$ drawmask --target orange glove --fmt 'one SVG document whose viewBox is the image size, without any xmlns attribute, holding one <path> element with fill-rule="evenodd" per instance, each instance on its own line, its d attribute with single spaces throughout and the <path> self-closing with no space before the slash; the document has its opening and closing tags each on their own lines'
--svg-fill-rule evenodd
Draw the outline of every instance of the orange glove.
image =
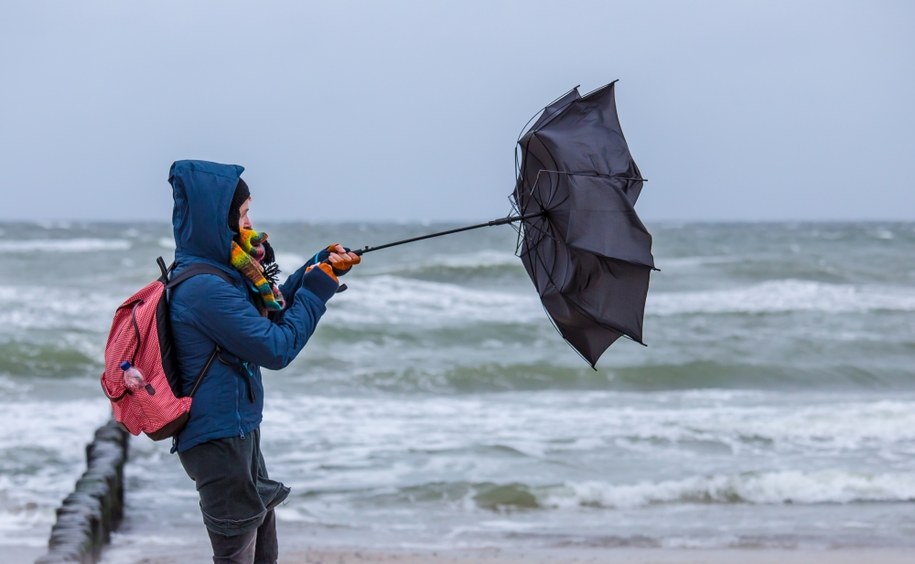
<svg viewBox="0 0 915 564">
<path fill-rule="evenodd" d="M 305 272 L 308 272 L 315 268 L 319 269 L 329 276 L 335 283 L 339 284 L 339 280 L 334 272 L 334 268 L 330 264 L 323 262 L 313 265 L 306 268 Z"/>
<path fill-rule="evenodd" d="M 355 265 L 361 263 L 361 256 L 343 247 L 338 242 L 327 247 L 329 254 L 327 259 L 333 268 L 334 273 L 338 276 L 345 275 Z"/>
</svg>

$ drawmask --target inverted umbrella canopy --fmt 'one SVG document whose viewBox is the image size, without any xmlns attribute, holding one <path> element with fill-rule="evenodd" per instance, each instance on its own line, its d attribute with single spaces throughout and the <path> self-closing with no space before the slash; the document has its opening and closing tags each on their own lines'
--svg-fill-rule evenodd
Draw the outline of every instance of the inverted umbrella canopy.
<svg viewBox="0 0 915 564">
<path fill-rule="evenodd" d="M 634 206 L 638 198 L 644 181 L 630 153 L 619 122 L 615 101 L 615 81 L 590 93 L 582 99 L 576 87 L 545 108 L 535 123 L 519 137 L 518 146 L 521 159 L 517 188 L 529 192 L 540 170 L 612 176 L 623 182 L 622 190 Z"/>
<path fill-rule="evenodd" d="M 650 235 L 638 217 L 633 207 L 640 193 L 644 180 L 631 156 L 617 117 L 614 95 L 614 82 L 583 97 L 574 89 L 546 108 L 534 124 L 519 138 L 520 165 L 512 199 L 520 215 L 518 253 L 540 296 L 546 311 L 566 341 L 594 367 L 601 354 L 623 334 L 642 344 L 642 326 L 650 273 L 654 268 Z"/>
<path fill-rule="evenodd" d="M 361 254 L 421 240 L 489 226 L 520 223 L 517 252 L 536 287 L 548 315 L 567 342 L 593 366 L 610 345 L 624 335 L 642 344 L 642 325 L 650 273 L 654 268 L 650 235 L 634 211 L 644 180 L 631 156 L 617 117 L 613 82 L 581 98 L 576 87 L 543 109 L 534 124 L 520 136 L 516 153 L 518 176 L 511 198 L 516 213 L 508 217 L 356 250 Z"/>
</svg>

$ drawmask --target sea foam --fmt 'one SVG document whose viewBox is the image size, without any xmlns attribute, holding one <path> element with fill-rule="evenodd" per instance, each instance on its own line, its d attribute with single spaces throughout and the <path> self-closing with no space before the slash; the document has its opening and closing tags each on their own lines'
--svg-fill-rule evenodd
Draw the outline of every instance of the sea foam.
<svg viewBox="0 0 915 564">
<path fill-rule="evenodd" d="M 77 238 L 75 239 L 44 239 L 9 241 L 0 241 L 0 252 L 9 253 L 31 253 L 35 252 L 56 253 L 85 253 L 105 251 L 124 251 L 132 248 L 129 240 L 119 239 Z"/>
<path fill-rule="evenodd" d="M 429 325 L 466 325 L 483 322 L 505 322 L 520 323 L 544 319 L 543 310 L 534 291 L 523 293 L 508 293 L 491 290 L 479 290 L 452 284 L 411 279 L 390 275 L 383 275 L 359 280 L 360 296 L 343 293 L 335 300 L 340 307 L 328 321 L 334 323 L 382 324 L 403 323 Z"/>
<path fill-rule="evenodd" d="M 695 476 L 682 479 L 656 482 L 641 482 L 630 484 L 610 484 L 602 482 L 570 482 L 546 495 L 542 501 L 545 506 L 558 508 L 579 506 L 613 508 L 631 508 L 663 503 L 700 503 L 809 504 L 867 502 L 907 502 L 915 499 L 915 473 L 898 473 L 868 474 L 828 469 L 808 472 L 794 471 L 755 472 L 729 475 Z"/>
<path fill-rule="evenodd" d="M 792 279 L 770 281 L 736 289 L 683 292 L 660 292 L 649 294 L 646 313 L 657 315 L 710 314 L 749 313 L 753 314 L 821 311 L 831 313 L 865 312 L 882 310 L 911 312 L 915 310 L 915 291 L 893 287 L 861 286 L 843 285 Z"/>
<path fill-rule="evenodd" d="M 0 327 L 18 330 L 29 329 L 55 329 L 75 327 L 91 331 L 106 331 L 110 325 L 110 319 L 116 308 L 129 294 L 120 295 L 106 292 L 82 289 L 75 286 L 34 286 L 30 287 L 0 286 Z M 41 300 L 22 299 L 32 295 L 41 296 Z"/>
</svg>

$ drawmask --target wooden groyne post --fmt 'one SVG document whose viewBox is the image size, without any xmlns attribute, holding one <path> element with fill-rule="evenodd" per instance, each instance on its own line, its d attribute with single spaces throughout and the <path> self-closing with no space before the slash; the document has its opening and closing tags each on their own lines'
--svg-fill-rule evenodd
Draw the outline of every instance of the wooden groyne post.
<svg viewBox="0 0 915 564">
<path fill-rule="evenodd" d="M 96 430 L 93 440 L 86 446 L 87 469 L 77 481 L 73 490 L 63 501 L 57 512 L 57 520 L 51 531 L 48 553 L 37 560 L 35 564 L 46 564 L 68 562 L 91 564 L 99 561 L 103 547 L 110 541 L 110 535 L 121 523 L 124 506 L 124 467 L 127 461 L 129 435 L 115 421 L 111 420 Z"/>
</svg>

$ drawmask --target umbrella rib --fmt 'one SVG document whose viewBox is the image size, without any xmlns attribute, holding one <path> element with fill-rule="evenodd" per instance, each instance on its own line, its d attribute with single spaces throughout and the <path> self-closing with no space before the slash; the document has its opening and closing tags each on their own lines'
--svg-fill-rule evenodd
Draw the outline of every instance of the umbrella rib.
<svg viewBox="0 0 915 564">
<path fill-rule="evenodd" d="M 531 222 L 520 222 L 516 229 L 518 233 L 518 241 L 516 245 L 515 255 L 520 257 L 522 253 L 521 250 L 523 246 L 526 253 L 530 253 L 536 247 L 525 238 L 522 231 L 522 227 L 526 231 L 530 230 L 539 234 L 541 238 L 547 238 L 556 243 L 561 243 L 560 239 L 550 232 Z M 519 213 L 521 213 L 517 206 L 512 207 Z M 551 283 L 555 284 L 551 277 Z"/>
<path fill-rule="evenodd" d="M 555 236 L 551 233 L 543 229 L 538 226 L 531 225 L 527 227 L 529 227 L 541 234 L 542 237 L 546 237 L 556 243 L 561 243 L 561 240 Z"/>
<path fill-rule="evenodd" d="M 547 210 L 554 208 L 553 199 L 558 191 L 558 186 L 553 186 L 552 188 L 546 204 L 534 193 L 533 187 L 539 184 L 541 173 L 545 172 L 552 173 L 557 171 L 551 171 L 544 169 L 538 170 L 538 172 L 533 185 L 528 194 L 539 204 L 542 209 Z M 554 205 L 558 206 L 565 202 L 565 199 Z"/>
<path fill-rule="evenodd" d="M 534 182 L 531 186 L 528 192 L 529 196 L 535 200 L 544 210 L 548 210 L 563 204 L 569 196 L 561 201 L 554 204 L 553 199 L 558 192 L 558 186 L 552 186 L 546 204 L 539 198 L 535 192 L 534 187 L 538 185 L 542 173 L 557 174 L 572 176 L 585 176 L 599 178 L 610 178 L 626 180 L 631 180 L 647 182 L 647 179 L 636 177 L 630 177 L 615 175 L 607 175 L 594 172 L 574 172 L 544 169 L 540 169 L 538 172 Z"/>
<path fill-rule="evenodd" d="M 641 177 L 621 176 L 617 174 L 604 174 L 592 171 L 566 171 L 542 169 L 538 172 L 544 172 L 574 176 L 585 176 L 603 178 L 613 178 L 625 180 L 634 180 L 646 182 L 649 180 Z"/>
</svg>

